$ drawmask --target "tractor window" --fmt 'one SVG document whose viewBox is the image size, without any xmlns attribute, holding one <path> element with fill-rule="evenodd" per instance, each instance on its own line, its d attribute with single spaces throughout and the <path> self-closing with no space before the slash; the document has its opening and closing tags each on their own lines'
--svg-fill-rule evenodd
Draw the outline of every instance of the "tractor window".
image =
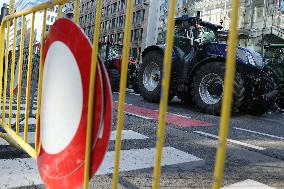
<svg viewBox="0 0 284 189">
<path fill-rule="evenodd" d="M 203 38 L 203 40 L 205 40 L 207 42 L 216 42 L 217 40 L 217 36 L 215 31 L 210 28 L 204 27 L 200 27 L 199 30 L 199 37 Z"/>
<path fill-rule="evenodd" d="M 187 31 L 189 30 L 185 27 L 181 25 L 177 25 L 176 27 L 175 25 L 175 36 L 177 36 L 186 37 L 187 35 Z"/>
</svg>

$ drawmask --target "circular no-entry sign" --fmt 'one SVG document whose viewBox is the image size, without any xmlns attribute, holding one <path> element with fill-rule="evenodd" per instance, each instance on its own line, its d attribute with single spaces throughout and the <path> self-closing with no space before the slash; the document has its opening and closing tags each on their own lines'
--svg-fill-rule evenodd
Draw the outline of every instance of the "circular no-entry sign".
<svg viewBox="0 0 284 189">
<path fill-rule="evenodd" d="M 40 174 L 47 188 L 77 188 L 82 186 L 84 175 L 85 156 L 86 134 L 88 103 L 89 85 L 92 47 L 88 39 L 79 27 L 70 20 L 62 18 L 57 20 L 52 27 L 50 31 L 45 45 L 42 88 L 42 102 L 40 118 L 40 135 L 41 147 L 37 162 Z M 106 152 L 111 130 L 112 116 L 112 98 L 108 78 L 103 64 L 99 63 L 97 68 L 95 84 L 94 111 L 92 137 L 92 146 L 91 177 L 96 172 L 103 159 Z"/>
</svg>

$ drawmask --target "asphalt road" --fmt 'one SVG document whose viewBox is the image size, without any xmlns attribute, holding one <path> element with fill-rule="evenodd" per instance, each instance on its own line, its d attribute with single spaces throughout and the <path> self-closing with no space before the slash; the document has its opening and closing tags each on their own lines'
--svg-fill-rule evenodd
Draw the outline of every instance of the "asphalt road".
<svg viewBox="0 0 284 189">
<path fill-rule="evenodd" d="M 254 188 L 261 189 L 284 188 L 284 113 L 272 112 L 258 117 L 237 114 L 233 115 L 229 136 L 227 158 L 225 163 L 224 180 L 223 185 L 228 187 L 245 185 L 248 189 Z M 201 113 L 192 107 L 186 106 L 176 99 L 169 103 L 167 125 L 166 130 L 163 161 L 162 160 L 161 188 L 211 188 L 214 167 L 219 126 L 219 117 Z M 128 91 L 127 93 L 122 145 L 120 171 L 119 188 L 143 189 L 152 187 L 152 176 L 154 161 L 157 125 L 157 117 L 159 105 L 147 102 L 141 97 Z M 28 155 L 2 143 L 0 138 L 0 188 L 44 188 L 38 174 L 36 164 Z M 91 181 L 90 188 L 111 188 L 115 145 L 115 135 L 117 110 L 114 108 L 113 126 L 112 130 L 114 135 L 110 141 L 107 155 L 97 174 Z M 30 130 L 34 131 L 34 120 L 30 119 Z M 118 94 L 113 94 L 114 101 L 118 101 Z"/>
<path fill-rule="evenodd" d="M 228 144 L 227 157 L 225 164 L 224 181 L 224 187 L 228 185 L 249 179 L 262 183 L 271 187 L 280 188 L 284 188 L 284 115 L 280 112 L 270 112 L 265 115 L 255 117 L 255 116 L 235 114 L 232 119 L 229 136 L 230 140 Z M 220 117 L 201 113 L 192 107 L 185 106 L 177 100 L 169 102 L 168 112 L 180 115 L 212 124 L 212 126 L 177 126 L 171 123 L 167 124 L 165 140 L 165 146 L 170 146 L 187 153 L 202 159 L 201 161 L 192 162 L 163 167 L 162 171 L 161 188 L 210 188 L 212 182 L 217 142 L 216 138 L 218 134 Z M 141 141 L 136 144 L 136 148 L 155 147 L 157 123 L 158 121 L 140 117 L 134 114 L 128 113 L 125 117 L 124 129 L 130 129 L 147 136 L 153 140 L 145 142 Z M 147 188 L 151 187 L 152 169 L 145 169 L 136 171 L 124 172 L 121 175 L 121 186 L 127 188 Z M 152 110 L 158 110 L 160 105 L 147 102 L 141 97 L 132 93 L 127 92 L 126 103 L 135 106 L 141 107 Z M 134 145 L 131 143 L 123 142 L 123 149 Z M 114 93 L 114 100 L 118 101 L 118 95 Z M 114 142 L 109 145 L 114 151 Z"/>
</svg>

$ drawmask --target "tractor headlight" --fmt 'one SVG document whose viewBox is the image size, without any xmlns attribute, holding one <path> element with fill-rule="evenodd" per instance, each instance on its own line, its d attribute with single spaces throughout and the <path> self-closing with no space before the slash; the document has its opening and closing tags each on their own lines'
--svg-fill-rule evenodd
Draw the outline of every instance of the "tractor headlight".
<svg viewBox="0 0 284 189">
<path fill-rule="evenodd" d="M 254 59 L 251 53 L 250 52 L 246 52 L 246 56 L 248 60 L 249 64 L 254 65 L 252 66 L 256 66 L 255 60 Z"/>
</svg>

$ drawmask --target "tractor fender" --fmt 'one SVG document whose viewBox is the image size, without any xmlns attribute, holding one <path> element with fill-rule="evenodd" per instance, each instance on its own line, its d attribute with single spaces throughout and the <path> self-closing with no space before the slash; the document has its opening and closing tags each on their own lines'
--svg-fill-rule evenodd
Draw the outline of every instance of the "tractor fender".
<svg viewBox="0 0 284 189">
<path fill-rule="evenodd" d="M 212 56 L 205 58 L 198 62 L 193 65 L 190 65 L 190 71 L 188 77 L 189 80 L 191 80 L 196 72 L 199 68 L 207 63 L 212 62 L 223 62 L 225 65 L 226 61 L 226 57 L 222 56 Z M 242 60 L 237 59 L 236 62 L 236 70 L 237 70 L 242 73 L 245 72 L 247 71 L 245 70 L 255 70 L 256 68 L 252 69 L 250 65 L 244 64 Z"/>
<path fill-rule="evenodd" d="M 163 55 L 165 50 L 165 45 L 151 45 L 153 46 L 148 46 L 147 49 L 146 47 L 142 53 L 142 60 L 146 55 L 146 54 L 152 51 L 158 51 L 162 53 Z M 174 47 L 173 46 L 172 57 L 172 61 L 175 62 L 173 61 L 177 60 L 179 52 L 178 54 L 178 52 L 176 48 Z"/>
<path fill-rule="evenodd" d="M 202 66 L 209 62 L 224 62 L 225 65 L 225 57 L 221 56 L 210 56 L 212 57 L 208 57 L 204 59 L 202 59 L 202 60 L 198 62 L 193 65 L 190 65 L 189 73 L 188 77 L 190 81 L 191 80 L 198 69 Z"/>
<path fill-rule="evenodd" d="M 146 54 L 152 51 L 156 51 L 155 50 L 162 52 L 160 53 L 164 53 L 165 46 L 159 45 L 151 45 L 153 46 L 148 46 L 147 49 L 146 47 L 142 53 L 142 58 L 144 58 Z"/>
</svg>

